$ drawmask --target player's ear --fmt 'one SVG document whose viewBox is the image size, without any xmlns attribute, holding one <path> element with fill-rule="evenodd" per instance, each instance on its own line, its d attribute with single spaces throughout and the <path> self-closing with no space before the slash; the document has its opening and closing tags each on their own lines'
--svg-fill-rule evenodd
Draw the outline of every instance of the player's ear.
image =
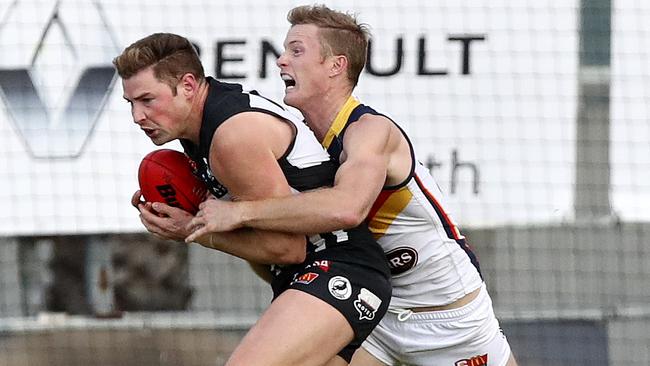
<svg viewBox="0 0 650 366">
<path fill-rule="evenodd" d="M 330 77 L 334 77 L 341 74 L 345 74 L 347 70 L 348 66 L 348 61 L 346 56 L 342 55 L 334 55 L 336 56 L 332 56 L 333 62 L 332 60 L 332 65 L 330 69 Z"/>
<path fill-rule="evenodd" d="M 194 75 L 190 73 L 185 73 L 180 79 L 178 84 L 179 92 L 181 92 L 188 96 L 195 94 L 198 89 L 199 82 Z"/>
</svg>

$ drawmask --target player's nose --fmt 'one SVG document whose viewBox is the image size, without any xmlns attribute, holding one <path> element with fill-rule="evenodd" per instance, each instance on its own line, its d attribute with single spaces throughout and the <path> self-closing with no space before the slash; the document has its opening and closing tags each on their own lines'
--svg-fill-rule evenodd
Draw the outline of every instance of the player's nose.
<svg viewBox="0 0 650 366">
<path fill-rule="evenodd" d="M 132 115 L 134 122 L 135 123 L 139 125 L 146 120 L 146 115 L 140 108 L 134 107 L 132 110 Z"/>
<path fill-rule="evenodd" d="M 287 65 L 287 61 L 286 63 L 287 58 L 285 55 L 285 53 L 283 53 L 277 58 L 276 63 L 276 65 L 280 68 Z"/>
</svg>

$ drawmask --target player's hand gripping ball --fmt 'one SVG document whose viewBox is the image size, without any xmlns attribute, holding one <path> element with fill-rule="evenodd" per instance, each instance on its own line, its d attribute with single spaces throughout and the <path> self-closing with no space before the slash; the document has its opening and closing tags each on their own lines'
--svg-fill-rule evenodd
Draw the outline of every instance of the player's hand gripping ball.
<svg viewBox="0 0 650 366">
<path fill-rule="evenodd" d="M 139 167 L 138 178 L 141 192 L 147 202 L 162 202 L 172 206 L 180 208 L 192 214 L 198 212 L 200 203 L 205 199 L 207 190 L 206 185 L 197 177 L 193 173 L 192 161 L 184 154 L 178 151 L 169 149 L 160 149 L 149 153 L 143 159 Z"/>
</svg>

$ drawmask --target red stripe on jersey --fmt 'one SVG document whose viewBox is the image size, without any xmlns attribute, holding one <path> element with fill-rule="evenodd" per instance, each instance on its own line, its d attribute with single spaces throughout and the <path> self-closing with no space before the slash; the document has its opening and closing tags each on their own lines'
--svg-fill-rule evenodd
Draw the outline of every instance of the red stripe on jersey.
<svg viewBox="0 0 650 366">
<path fill-rule="evenodd" d="M 431 192 L 428 191 L 426 187 L 420 179 L 417 174 L 414 174 L 414 177 L 419 187 L 425 196 L 432 205 L 438 216 L 442 222 L 446 232 L 450 239 L 453 239 L 457 241 L 463 239 L 459 234 L 458 230 L 447 214 L 438 201 Z"/>
<path fill-rule="evenodd" d="M 374 218 L 378 211 L 383 205 L 386 201 L 395 191 L 396 190 L 382 190 L 373 204 L 373 205 L 367 216 L 366 221 L 369 222 Z"/>
</svg>

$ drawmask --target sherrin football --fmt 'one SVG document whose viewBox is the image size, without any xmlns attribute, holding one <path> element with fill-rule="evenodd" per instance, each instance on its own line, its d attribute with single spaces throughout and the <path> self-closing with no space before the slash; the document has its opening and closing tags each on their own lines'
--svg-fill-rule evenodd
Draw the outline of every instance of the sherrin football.
<svg viewBox="0 0 650 366">
<path fill-rule="evenodd" d="M 151 152 L 144 157 L 139 166 L 138 177 L 141 192 L 147 202 L 162 202 L 182 209 L 192 214 L 196 213 L 200 204 L 206 197 L 207 188 L 201 180 L 193 174 L 192 162 L 184 153 L 169 149 L 160 149 Z"/>
</svg>

